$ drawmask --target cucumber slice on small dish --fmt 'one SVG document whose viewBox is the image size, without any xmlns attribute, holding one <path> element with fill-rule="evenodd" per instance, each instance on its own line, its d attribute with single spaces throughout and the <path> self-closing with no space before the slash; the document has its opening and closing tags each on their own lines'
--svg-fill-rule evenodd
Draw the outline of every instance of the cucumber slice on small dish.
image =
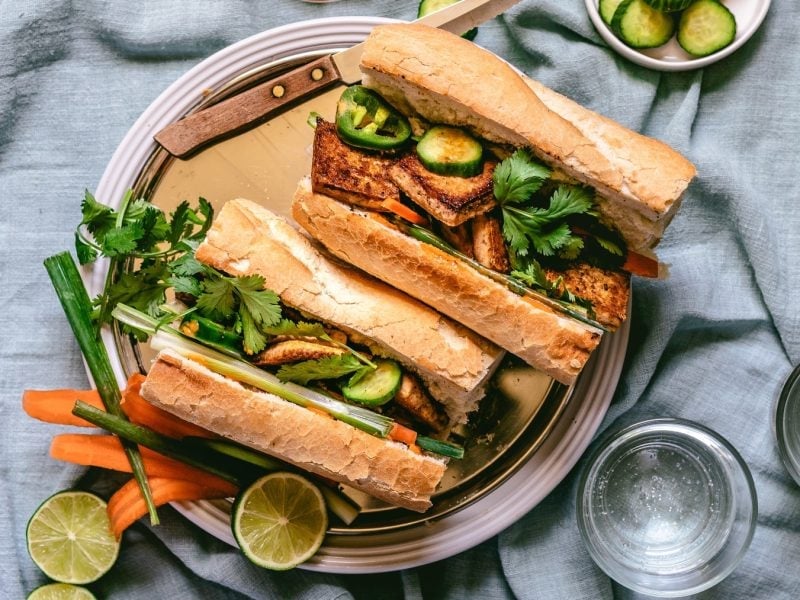
<svg viewBox="0 0 800 600">
<path fill-rule="evenodd" d="M 683 10 L 691 4 L 694 0 L 645 0 L 649 5 L 658 10 L 666 12 L 675 12 Z"/>
<path fill-rule="evenodd" d="M 610 26 L 615 12 L 618 7 L 623 0 L 599 0 L 598 8 L 600 16 L 605 23 Z"/>
<path fill-rule="evenodd" d="M 726 47 L 735 39 L 737 28 L 735 18 L 729 9 L 716 0 L 697 0 L 682 13 L 678 27 L 677 42 L 689 54 L 696 57 L 703 57 L 714 53 Z"/>
<path fill-rule="evenodd" d="M 627 45 L 633 48 L 652 48 L 660 46 L 668 42 L 675 32 L 675 22 L 669 14 L 653 8 L 644 0 L 623 0 L 619 5 L 614 13 L 611 26 L 616 35 Z"/>
<path fill-rule="evenodd" d="M 416 152 L 420 160 L 427 169 L 436 174 L 466 177 L 471 177 L 480 173 L 482 169 L 483 149 L 479 141 L 463 130 L 455 127 L 447 126 L 434 126 L 426 132 L 417 144 Z"/>
<path fill-rule="evenodd" d="M 420 18 L 449 6 L 459 1 L 460 0 L 422 0 L 419 4 L 417 18 Z M 477 28 L 473 28 L 462 34 L 462 37 L 469 40 L 473 40 L 477 34 Z"/>
<path fill-rule="evenodd" d="M 363 376 L 351 385 L 342 386 L 342 393 L 347 400 L 371 406 L 378 406 L 384 404 L 393 398 L 400 386 L 402 375 L 402 370 L 396 362 L 389 360 L 376 361 L 377 368 Z"/>
</svg>

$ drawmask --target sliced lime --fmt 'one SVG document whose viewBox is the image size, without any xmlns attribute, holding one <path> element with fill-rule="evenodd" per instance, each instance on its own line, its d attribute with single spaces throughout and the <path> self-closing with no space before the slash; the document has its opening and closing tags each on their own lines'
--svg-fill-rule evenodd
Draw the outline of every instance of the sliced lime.
<svg viewBox="0 0 800 600">
<path fill-rule="evenodd" d="M 233 506 L 232 521 L 233 534 L 245 556 L 257 565 L 274 570 L 286 570 L 296 566 L 312 557 L 320 547 L 324 538 L 328 521 L 325 503 L 318 488 L 302 476 L 291 473 L 279 472 L 269 474 L 259 479 L 239 494 Z"/>
<path fill-rule="evenodd" d="M 27 600 L 96 600 L 96 597 L 86 588 L 64 583 L 53 583 L 38 587 L 27 596 Z"/>
<path fill-rule="evenodd" d="M 118 556 L 119 544 L 112 534 L 105 501 L 93 494 L 81 491 L 64 491 L 55 494 L 43 502 L 35 512 L 28 523 L 26 534 L 28 551 L 35 564 L 51 579 L 64 583 L 83 584 L 95 581 L 111 568 Z"/>
</svg>

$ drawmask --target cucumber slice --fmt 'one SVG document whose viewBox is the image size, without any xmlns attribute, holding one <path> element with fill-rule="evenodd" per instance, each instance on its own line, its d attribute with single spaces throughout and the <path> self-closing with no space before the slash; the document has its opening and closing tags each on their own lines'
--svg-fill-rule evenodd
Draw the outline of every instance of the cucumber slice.
<svg viewBox="0 0 800 600">
<path fill-rule="evenodd" d="M 677 41 L 686 52 L 696 57 L 703 57 L 718 51 L 732 43 L 735 37 L 737 28 L 735 18 L 729 9 L 716 0 L 697 0 L 682 13 L 678 29 Z"/>
<path fill-rule="evenodd" d="M 649 5 L 658 10 L 666 12 L 676 12 L 684 9 L 690 5 L 694 0 L 645 0 Z"/>
<path fill-rule="evenodd" d="M 389 360 L 375 360 L 377 368 L 359 379 L 352 385 L 346 385 L 342 387 L 342 393 L 347 400 L 371 406 L 378 406 L 384 404 L 393 398 L 400 386 L 402 375 L 402 370 L 396 362 Z"/>
<path fill-rule="evenodd" d="M 483 149 L 479 141 L 461 129 L 448 126 L 434 126 L 426 132 L 417 144 L 416 152 L 420 160 L 427 169 L 436 174 L 466 177 L 471 177 L 480 173 L 482 168 Z"/>
<path fill-rule="evenodd" d="M 420 18 L 449 6 L 459 1 L 460 0 L 422 0 L 419 4 L 417 18 Z M 477 34 L 477 28 L 473 28 L 463 34 L 462 37 L 469 40 L 473 40 Z"/>
<path fill-rule="evenodd" d="M 601 18 L 606 24 L 610 26 L 615 12 L 622 0 L 599 0 L 599 5 L 598 7 Z"/>
<path fill-rule="evenodd" d="M 673 18 L 668 14 L 653 8 L 643 0 L 623 0 L 616 9 L 612 21 L 612 29 L 625 44 L 633 48 L 652 48 L 660 46 L 669 41 L 675 32 L 675 24 Z"/>
</svg>

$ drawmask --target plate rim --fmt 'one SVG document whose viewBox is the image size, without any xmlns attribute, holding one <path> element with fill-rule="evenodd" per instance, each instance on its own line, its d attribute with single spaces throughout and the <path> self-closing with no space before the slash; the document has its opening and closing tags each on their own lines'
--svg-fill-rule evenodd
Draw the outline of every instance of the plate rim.
<svg viewBox="0 0 800 600">
<path fill-rule="evenodd" d="M 584 370 L 560 419 L 538 451 L 521 467 L 494 490 L 464 508 L 437 521 L 423 523 L 405 530 L 364 536 L 337 536 L 338 545 L 324 545 L 320 552 L 300 567 L 307 570 L 343 574 L 388 572 L 428 564 L 476 546 L 514 523 L 536 505 L 564 479 L 590 443 L 607 411 L 621 374 L 629 333 L 630 318 L 616 334 L 607 336 Z M 155 99 L 129 129 L 109 161 L 96 190 L 98 199 L 117 202 L 127 188 L 131 187 L 155 148 L 152 135 L 165 125 L 181 117 L 192 108 L 191 91 L 214 89 L 256 66 L 325 45 L 329 48 L 342 47 L 360 42 L 375 25 L 397 21 L 382 17 L 334 17 L 301 21 L 266 30 L 224 48 L 203 60 L 172 83 Z M 210 523 L 205 503 L 174 505 L 184 517 L 208 533 L 227 542 L 232 541 L 228 525 Z M 124 385 L 125 377 L 113 332 L 107 327 L 102 334 L 120 385 Z M 84 277 L 91 294 L 102 288 L 108 261 L 84 269 Z M 529 482 L 542 482 L 534 491 Z M 202 95 L 196 95 L 194 103 L 202 102 Z M 536 470 L 544 466 L 544 473 Z"/>
<path fill-rule="evenodd" d="M 749 40 L 760 27 L 766 17 L 772 0 L 755 0 L 761 4 L 754 19 L 749 22 L 743 33 L 728 46 L 708 56 L 686 60 L 670 61 L 654 58 L 626 45 L 616 36 L 602 19 L 599 13 L 599 0 L 585 0 L 585 4 L 589 17 L 598 33 L 611 48 L 623 57 L 639 65 L 655 70 L 669 72 L 678 72 L 699 69 L 719 61 L 736 51 Z"/>
</svg>

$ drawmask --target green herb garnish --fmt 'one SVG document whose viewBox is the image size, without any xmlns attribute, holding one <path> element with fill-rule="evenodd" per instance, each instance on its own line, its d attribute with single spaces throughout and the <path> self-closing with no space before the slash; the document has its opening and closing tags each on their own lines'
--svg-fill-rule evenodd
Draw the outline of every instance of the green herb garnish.
<svg viewBox="0 0 800 600">
<path fill-rule="evenodd" d="M 282 381 L 291 381 L 305 386 L 311 381 L 317 380 L 338 379 L 344 376 L 373 370 L 372 368 L 363 364 L 358 358 L 351 354 L 343 354 L 315 360 L 309 360 L 281 366 L 276 375 Z"/>
<path fill-rule="evenodd" d="M 537 253 L 547 257 L 558 255 L 563 258 L 575 259 L 583 247 L 583 240 L 573 232 L 567 222 L 568 217 L 587 213 L 592 208 L 593 202 L 591 191 L 580 186 L 560 185 L 552 195 L 547 208 L 532 206 L 529 201 L 534 193 L 540 189 L 543 183 L 550 175 L 550 170 L 534 161 L 526 150 L 518 150 L 498 165 L 493 176 L 495 197 L 502 210 L 503 222 L 503 233 L 511 252 L 518 257 L 528 256 L 532 249 Z"/>
</svg>

